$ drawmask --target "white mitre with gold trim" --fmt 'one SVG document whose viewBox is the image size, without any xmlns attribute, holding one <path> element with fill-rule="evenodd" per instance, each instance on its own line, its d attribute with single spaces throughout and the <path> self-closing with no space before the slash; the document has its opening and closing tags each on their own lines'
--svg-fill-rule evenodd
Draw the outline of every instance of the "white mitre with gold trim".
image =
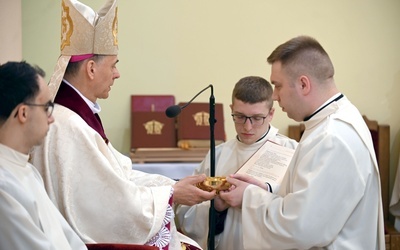
<svg viewBox="0 0 400 250">
<path fill-rule="evenodd" d="M 58 90 L 69 62 L 77 62 L 89 58 L 94 55 L 118 55 L 118 45 L 117 32 L 118 34 L 117 0 L 107 0 L 103 7 L 97 13 L 91 8 L 83 4 L 76 0 L 62 0 L 61 31 L 61 54 L 49 83 L 49 87 L 52 94 L 53 101 Z"/>
</svg>

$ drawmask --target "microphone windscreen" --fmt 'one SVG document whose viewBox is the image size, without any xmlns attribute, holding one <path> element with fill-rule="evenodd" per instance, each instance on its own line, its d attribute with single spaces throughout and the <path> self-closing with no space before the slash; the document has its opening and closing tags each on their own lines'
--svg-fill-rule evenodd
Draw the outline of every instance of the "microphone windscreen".
<svg viewBox="0 0 400 250">
<path fill-rule="evenodd" d="M 181 110 L 181 107 L 177 105 L 173 105 L 173 106 L 168 107 L 165 112 L 166 116 L 170 118 L 176 117 L 179 113 L 180 115 Z"/>
</svg>

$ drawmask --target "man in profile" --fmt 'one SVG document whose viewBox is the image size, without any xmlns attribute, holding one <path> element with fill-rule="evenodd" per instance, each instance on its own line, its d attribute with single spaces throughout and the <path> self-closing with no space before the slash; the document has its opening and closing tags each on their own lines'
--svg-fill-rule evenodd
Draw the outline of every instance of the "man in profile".
<svg viewBox="0 0 400 250">
<path fill-rule="evenodd" d="M 279 45 L 270 55 L 267 60 L 271 65 L 271 82 L 275 87 L 272 97 L 289 117 L 298 122 L 304 122 L 305 130 L 295 152 L 278 194 L 272 194 L 257 186 L 246 176 L 236 174 L 226 179 L 236 187 L 232 191 L 220 194 L 221 198 L 234 208 L 241 208 L 243 225 L 243 246 L 248 249 L 373 249 L 380 250 L 385 248 L 384 225 L 379 172 L 370 131 L 359 111 L 344 94 L 339 91 L 334 80 L 334 67 L 327 52 L 316 39 L 308 36 L 298 36 Z"/>
<path fill-rule="evenodd" d="M 101 108 L 96 100 L 108 98 L 111 87 L 120 76 L 117 66 L 118 61 L 117 16 L 117 0 L 107 0 L 104 6 L 97 13 L 87 6 L 77 1 L 63 0 L 61 55 L 57 63 L 56 69 L 50 80 L 50 86 L 54 97 L 56 121 L 43 145 L 33 151 L 33 162 L 40 170 L 50 197 L 73 228 L 86 243 L 97 242 L 141 244 L 172 249 L 181 249 L 181 241 L 187 245 L 198 246 L 194 241 L 176 231 L 173 208 L 174 204 L 192 205 L 213 198 L 215 194 L 198 189 L 194 184 L 204 180 L 205 176 L 191 176 L 176 182 L 162 175 L 152 175 L 133 170 L 131 159 L 115 150 L 108 138 L 101 122 L 99 114 Z"/>
<path fill-rule="evenodd" d="M 54 122 L 52 114 L 54 106 L 50 92 L 39 70 L 24 62 L 8 62 L 0 66 L 0 206 L 0 249 L 33 249 L 37 250 L 48 249 L 86 249 L 86 246 L 66 221 L 49 198 L 43 185 L 43 180 L 35 167 L 28 163 L 29 154 L 33 146 L 41 144 L 49 129 L 50 124 Z"/>
</svg>

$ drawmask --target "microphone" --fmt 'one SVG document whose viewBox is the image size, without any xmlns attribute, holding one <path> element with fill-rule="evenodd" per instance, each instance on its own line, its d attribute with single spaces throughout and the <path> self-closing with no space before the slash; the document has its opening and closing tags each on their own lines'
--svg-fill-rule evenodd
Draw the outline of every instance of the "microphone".
<svg viewBox="0 0 400 250">
<path fill-rule="evenodd" d="M 177 105 L 173 105 L 173 106 L 168 107 L 165 112 L 165 113 L 169 118 L 173 118 L 180 114 L 180 113 L 182 109 L 181 107 Z"/>
<path fill-rule="evenodd" d="M 166 116 L 170 118 L 173 118 L 180 114 L 181 111 L 187 106 L 198 96 L 206 90 L 206 89 L 211 88 L 211 92 L 213 93 L 213 87 L 211 83 L 210 85 L 205 88 L 195 95 L 189 102 L 182 106 L 175 105 L 168 107 L 165 111 Z"/>
</svg>

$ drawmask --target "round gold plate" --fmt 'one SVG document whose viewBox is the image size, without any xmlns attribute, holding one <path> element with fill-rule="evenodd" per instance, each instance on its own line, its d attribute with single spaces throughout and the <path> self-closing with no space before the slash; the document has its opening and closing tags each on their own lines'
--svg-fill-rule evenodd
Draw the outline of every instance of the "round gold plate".
<svg viewBox="0 0 400 250">
<path fill-rule="evenodd" d="M 210 191 L 216 190 L 217 192 L 229 189 L 231 185 L 231 184 L 226 181 L 226 177 L 207 177 L 204 181 L 197 184 L 196 186 L 201 189 L 207 191 L 212 192 Z"/>
</svg>

